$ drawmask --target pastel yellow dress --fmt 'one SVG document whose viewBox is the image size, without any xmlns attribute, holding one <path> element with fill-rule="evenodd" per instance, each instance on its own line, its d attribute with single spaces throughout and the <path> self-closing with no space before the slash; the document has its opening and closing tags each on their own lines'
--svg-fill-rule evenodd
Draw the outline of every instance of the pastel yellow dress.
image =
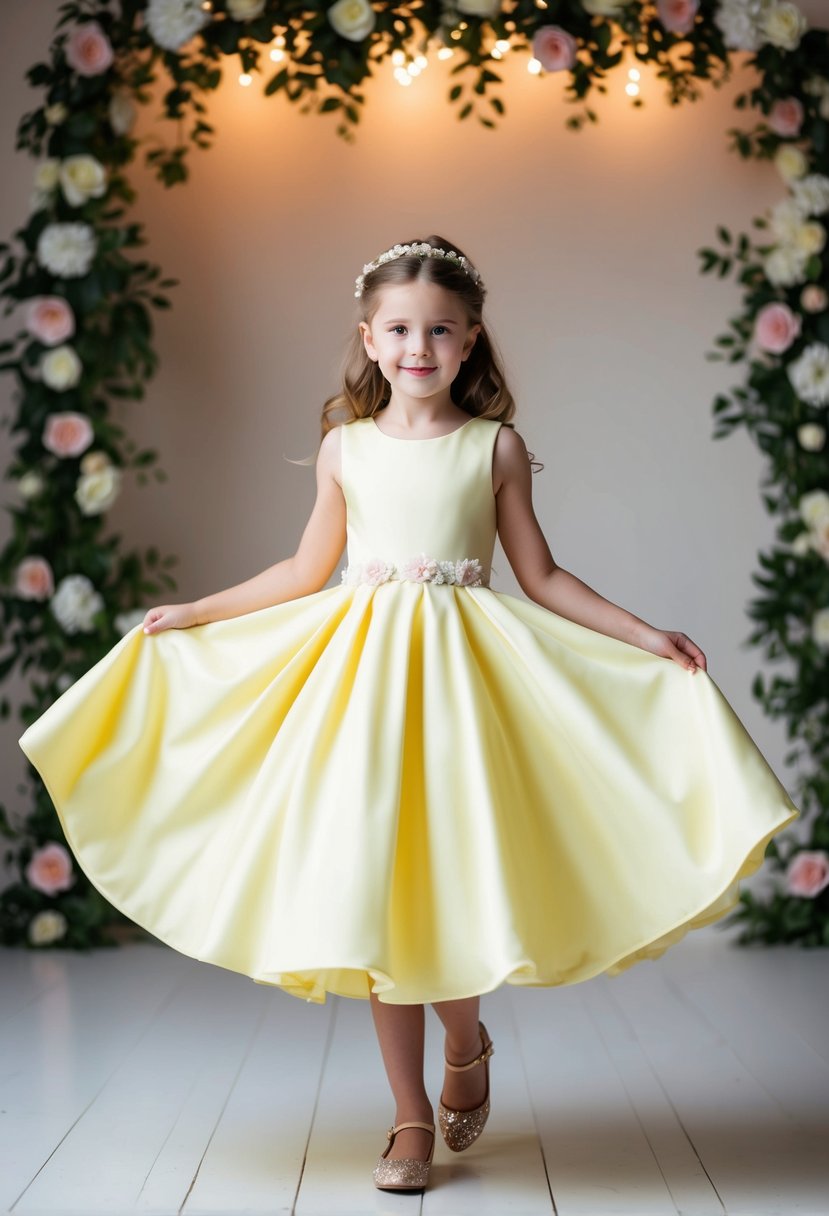
<svg viewBox="0 0 829 1216">
<path fill-rule="evenodd" d="M 498 422 L 473 418 L 449 434 L 419 441 L 391 438 L 369 417 L 342 429 L 342 483 L 347 506 L 347 566 L 338 585 L 236 618 L 147 636 L 138 624 L 25 731 L 19 744 L 45 782 L 78 865 L 111 903 L 172 948 L 315 1002 L 328 992 L 398 1004 L 468 997 L 510 983 L 531 986 L 567 985 L 655 958 L 690 930 L 718 919 L 737 902 L 738 880 L 760 868 L 767 841 L 800 814 L 712 678 L 567 620 L 533 602 L 498 592 L 488 586 L 497 524 L 491 470 Z"/>
</svg>

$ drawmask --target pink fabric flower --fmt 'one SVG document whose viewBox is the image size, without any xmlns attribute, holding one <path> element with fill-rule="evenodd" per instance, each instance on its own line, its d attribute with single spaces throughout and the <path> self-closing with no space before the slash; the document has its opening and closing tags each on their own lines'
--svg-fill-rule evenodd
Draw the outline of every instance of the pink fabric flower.
<svg viewBox="0 0 829 1216">
<path fill-rule="evenodd" d="M 809 283 L 803 289 L 800 298 L 801 307 L 808 313 L 814 313 L 819 312 L 825 309 L 829 300 L 826 290 L 818 284 L 814 283 Z"/>
<path fill-rule="evenodd" d="M 575 38 L 561 27 L 554 25 L 546 25 L 539 28 L 534 35 L 532 45 L 533 55 L 547 72 L 570 69 L 576 58 L 577 43 Z"/>
<path fill-rule="evenodd" d="M 80 76 L 97 76 L 108 70 L 114 60 L 113 48 L 107 36 L 98 22 L 93 20 L 76 27 L 71 33 L 67 42 L 65 52 L 67 62 Z"/>
<path fill-rule="evenodd" d="M 69 457 L 79 455 L 89 447 L 95 437 L 89 417 L 78 413 L 68 411 L 47 415 L 42 436 L 43 446 L 59 457 Z"/>
<path fill-rule="evenodd" d="M 434 577 L 438 570 L 438 565 L 436 560 L 422 554 L 417 557 L 409 560 L 402 567 L 400 572 L 403 579 L 419 582 L 431 581 Z"/>
<path fill-rule="evenodd" d="M 73 875 L 71 858 L 64 846 L 56 842 L 52 842 L 35 851 L 25 871 L 26 879 L 32 887 L 47 895 L 51 895 L 71 887 L 75 880 Z"/>
<path fill-rule="evenodd" d="M 693 27 L 700 0 L 658 0 L 657 5 L 658 16 L 664 28 L 670 32 L 682 35 L 688 34 Z"/>
<path fill-rule="evenodd" d="M 459 559 L 455 566 L 456 580 L 458 584 L 466 586 L 470 585 L 479 584 L 482 578 L 483 572 L 480 562 L 476 559 Z"/>
<path fill-rule="evenodd" d="M 75 319 L 73 310 L 66 300 L 59 296 L 40 296 L 30 302 L 26 318 L 26 327 L 29 334 L 37 339 L 45 345 L 53 346 L 63 342 L 75 334 Z"/>
<path fill-rule="evenodd" d="M 826 852 L 802 850 L 796 854 L 786 870 L 786 885 L 789 894 L 805 898 L 813 898 L 829 884 L 829 856 Z"/>
<path fill-rule="evenodd" d="M 33 600 L 43 600 L 48 598 L 54 593 L 54 580 L 52 568 L 46 559 L 40 556 L 31 556 L 22 560 L 17 567 L 15 575 L 14 588 L 16 595 L 21 598 Z"/>
<path fill-rule="evenodd" d="M 790 347 L 800 334 L 802 325 L 802 318 L 791 310 L 785 303 L 774 302 L 764 306 L 757 315 L 754 328 L 753 341 L 757 347 L 771 353 L 780 354 Z"/>
<path fill-rule="evenodd" d="M 804 116 L 803 104 L 795 97 L 777 99 L 772 106 L 767 119 L 769 127 L 777 134 L 783 137 L 795 137 L 799 135 Z"/>
<path fill-rule="evenodd" d="M 394 571 L 394 565 L 381 558 L 371 558 L 364 564 L 362 573 L 363 577 L 363 581 L 373 585 L 378 585 L 389 580 Z"/>
</svg>

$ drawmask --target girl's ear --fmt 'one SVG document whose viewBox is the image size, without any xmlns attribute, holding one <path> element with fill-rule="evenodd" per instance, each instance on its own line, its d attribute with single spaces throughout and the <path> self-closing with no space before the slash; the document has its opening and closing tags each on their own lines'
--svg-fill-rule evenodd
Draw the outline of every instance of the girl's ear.
<svg viewBox="0 0 829 1216">
<path fill-rule="evenodd" d="M 373 361 L 377 361 L 378 355 L 371 339 L 371 334 L 369 326 L 364 322 L 359 322 L 358 328 L 363 340 L 364 346 L 368 355 Z"/>
<path fill-rule="evenodd" d="M 478 335 L 482 327 L 480 324 L 475 324 L 469 331 L 463 348 L 462 361 L 465 361 L 471 353 Z"/>
</svg>

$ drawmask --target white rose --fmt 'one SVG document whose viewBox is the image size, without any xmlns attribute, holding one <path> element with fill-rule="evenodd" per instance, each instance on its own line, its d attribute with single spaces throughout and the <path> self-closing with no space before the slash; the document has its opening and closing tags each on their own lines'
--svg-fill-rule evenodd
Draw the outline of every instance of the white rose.
<svg viewBox="0 0 829 1216">
<path fill-rule="evenodd" d="M 28 926 L 28 936 L 31 943 L 38 945 L 48 944 L 61 938 L 65 935 L 67 928 L 67 920 L 61 912 L 53 909 L 45 909 L 34 916 Z"/>
<path fill-rule="evenodd" d="M 228 0 L 228 11 L 231 17 L 237 21 L 246 21 L 254 19 L 263 13 L 265 6 L 266 0 Z"/>
<path fill-rule="evenodd" d="M 110 126 L 116 135 L 122 136 L 128 134 L 137 119 L 137 110 L 128 91 L 123 89 L 117 89 L 113 93 L 109 103 L 108 118 Z"/>
<path fill-rule="evenodd" d="M 818 611 L 813 618 L 812 623 L 812 634 L 814 639 L 819 646 L 824 649 L 829 648 L 829 608 L 825 608 Z"/>
<path fill-rule="evenodd" d="M 49 158 L 41 163 L 36 170 L 34 178 L 34 187 L 37 192 L 46 193 L 51 191 L 57 186 L 59 179 L 59 169 L 60 161 L 56 158 Z"/>
<path fill-rule="evenodd" d="M 146 612 L 144 609 L 134 609 L 116 615 L 114 619 L 115 626 L 119 633 L 124 636 L 132 629 L 143 622 Z"/>
<path fill-rule="evenodd" d="M 453 6 L 457 12 L 482 18 L 493 19 L 501 10 L 501 0 L 454 0 Z"/>
<path fill-rule="evenodd" d="M 89 578 L 81 574 L 73 574 L 65 577 L 61 580 L 50 602 L 51 611 L 66 633 L 89 632 L 94 629 L 93 616 L 104 607 L 103 598 L 94 588 Z"/>
<path fill-rule="evenodd" d="M 795 247 L 808 256 L 821 252 L 826 245 L 826 232 L 823 226 L 817 221 L 810 221 L 801 225 L 795 235 Z"/>
<path fill-rule="evenodd" d="M 65 122 L 69 114 L 67 106 L 62 101 L 51 105 L 46 106 L 44 110 L 44 116 L 47 123 L 52 126 L 56 126 Z"/>
<path fill-rule="evenodd" d="M 787 375 L 798 396 L 809 404 L 819 406 L 829 403 L 829 346 L 817 341 L 807 346 L 798 359 L 787 365 Z"/>
<path fill-rule="evenodd" d="M 798 506 L 799 513 L 803 521 L 810 529 L 815 529 L 823 522 L 829 520 L 829 494 L 821 490 L 815 490 L 807 493 L 801 497 Z"/>
<path fill-rule="evenodd" d="M 808 26 L 807 20 L 794 3 L 785 1 L 778 3 L 761 17 L 759 23 L 761 31 L 772 45 L 791 51 L 796 49 Z"/>
<path fill-rule="evenodd" d="M 811 174 L 791 184 L 795 204 L 805 216 L 818 216 L 829 210 L 829 177 L 821 174 Z"/>
<path fill-rule="evenodd" d="M 791 546 L 793 553 L 797 556 L 805 556 L 812 551 L 811 536 L 807 530 L 798 534 L 794 539 Z"/>
<path fill-rule="evenodd" d="M 160 46 L 168 50 L 177 51 L 211 20 L 211 14 L 202 9 L 200 0 L 149 0 L 145 13 L 145 23 L 154 41 Z"/>
<path fill-rule="evenodd" d="M 821 451 L 824 445 L 826 436 L 825 428 L 820 425 L 813 423 L 800 425 L 797 432 L 798 440 L 802 448 L 807 451 Z"/>
<path fill-rule="evenodd" d="M 72 206 L 81 206 L 90 199 L 103 196 L 107 188 L 107 173 L 105 167 L 94 157 L 84 154 L 68 156 L 61 162 L 59 172 L 61 188 L 68 203 Z"/>
<path fill-rule="evenodd" d="M 800 148 L 789 144 L 781 144 L 774 156 L 774 164 L 784 181 L 791 182 L 802 177 L 806 174 L 809 164 L 808 159 Z"/>
<path fill-rule="evenodd" d="M 118 496 L 121 486 L 121 470 L 108 463 L 105 468 L 81 475 L 77 482 L 74 496 L 83 514 L 88 516 L 103 513 L 112 505 Z"/>
<path fill-rule="evenodd" d="M 619 16 L 627 0 L 582 0 L 583 7 L 589 14 L 604 17 L 614 17 Z"/>
<path fill-rule="evenodd" d="M 759 18 L 770 6 L 771 0 L 723 0 L 714 15 L 714 20 L 722 33 L 726 46 L 735 49 L 749 51 L 757 51 L 763 43 L 763 37 L 759 24 Z"/>
<path fill-rule="evenodd" d="M 336 32 L 341 36 L 352 41 L 361 41 L 369 34 L 376 24 L 376 15 L 368 0 L 338 0 L 327 11 L 328 20 Z"/>
<path fill-rule="evenodd" d="M 18 490 L 22 498 L 29 500 L 36 498 L 42 493 L 45 486 L 45 482 L 41 474 L 33 470 L 29 470 L 20 477 L 17 482 Z"/>
<path fill-rule="evenodd" d="M 777 247 L 765 256 L 763 263 L 763 269 L 765 276 L 773 286 L 791 286 L 799 284 L 805 281 L 808 258 L 806 254 L 790 245 L 782 245 Z"/>
<path fill-rule="evenodd" d="M 81 361 L 73 347 L 67 344 L 62 344 L 43 354 L 39 363 L 39 368 L 43 382 L 49 387 L 57 391 L 64 391 L 77 385 L 81 377 L 83 366 Z"/>
<path fill-rule="evenodd" d="M 87 273 L 93 261 L 97 247 L 97 241 L 94 231 L 90 225 L 83 223 L 54 223 L 46 226 L 37 241 L 37 259 L 41 265 L 55 275 L 61 277 L 80 277 Z"/>
</svg>

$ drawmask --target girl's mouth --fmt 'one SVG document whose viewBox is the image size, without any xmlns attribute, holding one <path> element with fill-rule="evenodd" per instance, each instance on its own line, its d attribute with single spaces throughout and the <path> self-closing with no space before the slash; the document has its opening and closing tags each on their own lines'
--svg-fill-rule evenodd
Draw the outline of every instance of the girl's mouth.
<svg viewBox="0 0 829 1216">
<path fill-rule="evenodd" d="M 433 373 L 436 369 L 434 368 L 416 368 L 404 367 L 403 370 L 415 376 L 426 376 Z"/>
</svg>

